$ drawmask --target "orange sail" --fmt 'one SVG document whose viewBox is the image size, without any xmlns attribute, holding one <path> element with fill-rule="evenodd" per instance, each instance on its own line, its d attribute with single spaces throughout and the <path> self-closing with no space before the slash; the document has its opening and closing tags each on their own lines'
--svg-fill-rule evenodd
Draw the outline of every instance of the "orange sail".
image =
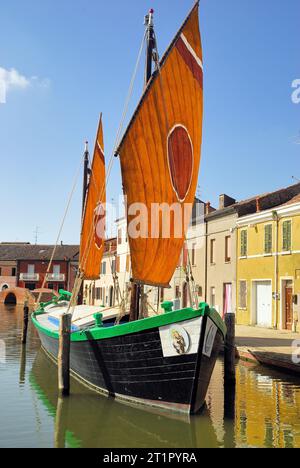
<svg viewBox="0 0 300 468">
<path fill-rule="evenodd" d="M 99 278 L 100 272 L 100 267 L 104 251 L 105 233 L 105 225 L 106 181 L 103 132 L 102 121 L 102 114 L 100 118 L 90 176 L 88 190 L 83 218 L 83 223 L 81 236 L 80 257 L 80 268 L 86 280 L 95 280 Z"/>
<path fill-rule="evenodd" d="M 132 263 L 133 280 L 138 283 L 168 287 L 177 265 L 184 243 L 186 231 L 188 227 L 197 186 L 201 152 L 203 107 L 203 77 L 202 52 L 197 2 L 162 59 L 159 66 L 150 81 L 117 151 L 120 157 L 124 191 L 127 198 L 129 235 Z M 174 203 L 182 211 L 182 233 L 178 236 L 178 226 L 175 226 L 175 216 L 170 216 L 170 234 L 167 238 L 163 233 L 166 221 L 160 215 L 158 225 L 154 227 L 153 204 L 167 204 L 170 208 Z M 130 224 L 139 216 L 131 213 L 131 207 L 138 203 L 147 207 L 147 221 L 142 225 L 147 227 L 145 233 L 138 238 L 130 235 Z"/>
</svg>

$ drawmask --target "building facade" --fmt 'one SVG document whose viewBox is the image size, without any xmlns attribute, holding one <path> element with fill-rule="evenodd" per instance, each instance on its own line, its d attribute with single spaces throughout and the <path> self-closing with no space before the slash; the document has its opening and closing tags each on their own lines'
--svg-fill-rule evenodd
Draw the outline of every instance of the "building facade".
<svg viewBox="0 0 300 468">
<path fill-rule="evenodd" d="M 117 244 L 117 238 L 113 238 L 106 241 L 105 248 L 100 270 L 99 280 L 93 281 L 84 281 L 84 304 L 108 307 L 113 307 L 118 300 L 117 293 L 118 295 L 118 289 L 116 286 L 116 266 Z"/>
<path fill-rule="evenodd" d="M 0 262 L 0 292 L 5 290 L 6 289 L 11 289 L 16 287 L 17 285 L 17 263 L 16 261 L 8 260 L 7 261 L 3 260 L 1 261 Z"/>
<path fill-rule="evenodd" d="M 32 290 L 38 289 L 43 286 L 48 289 L 52 289 L 58 291 L 59 289 L 72 290 L 77 272 L 78 266 L 79 246 L 61 245 L 57 246 L 50 271 L 48 273 L 48 266 L 53 252 L 54 246 L 44 245 L 18 244 L 4 243 L 0 245 L 0 283 L 1 289 L 11 289 L 17 287 Z"/>
<path fill-rule="evenodd" d="M 235 228 L 237 216 L 235 199 L 225 196 L 221 196 L 219 209 L 207 215 L 205 219 L 206 231 L 205 258 L 206 256 L 205 301 L 217 310 L 222 317 L 227 313 L 236 313 L 236 230 Z"/>
<path fill-rule="evenodd" d="M 237 299 L 238 303 L 237 322 L 243 324 L 299 331 L 300 313 L 300 194 L 282 205 L 265 210 L 258 209 L 256 213 L 241 217 L 237 220 L 238 234 L 238 256 L 237 267 L 238 289 Z"/>
<path fill-rule="evenodd" d="M 176 305 L 183 308 L 195 303 L 204 301 L 216 308 L 222 317 L 229 312 L 236 313 L 238 324 L 254 325 L 284 329 L 299 330 L 300 312 L 300 183 L 286 188 L 238 202 L 226 195 L 221 195 L 218 210 L 196 199 L 192 220 L 186 238 L 184 248 L 168 289 L 160 289 L 153 287 L 144 287 L 149 299 L 149 314 L 162 312 L 161 302 L 176 300 Z M 94 283 L 95 293 L 86 295 L 87 303 L 109 306 L 117 305 L 122 297 L 126 298 L 128 309 L 130 300 L 131 278 L 130 250 L 127 235 L 126 218 L 117 221 L 116 249 L 106 251 L 101 268 L 102 273 L 99 280 Z M 86 282 L 88 292 L 93 285 Z M 193 276 L 194 282 L 188 281 L 188 277 Z"/>
</svg>

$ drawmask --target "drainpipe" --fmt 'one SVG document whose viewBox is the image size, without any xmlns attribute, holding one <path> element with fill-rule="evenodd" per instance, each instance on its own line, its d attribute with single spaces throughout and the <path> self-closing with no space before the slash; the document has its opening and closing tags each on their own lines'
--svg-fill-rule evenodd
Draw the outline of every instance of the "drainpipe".
<svg viewBox="0 0 300 468">
<path fill-rule="evenodd" d="M 273 218 L 275 222 L 275 319 L 274 328 L 277 329 L 278 327 L 278 313 L 279 295 L 278 297 L 279 289 L 278 285 L 279 267 L 279 216 L 276 210 L 273 213 Z"/>
</svg>

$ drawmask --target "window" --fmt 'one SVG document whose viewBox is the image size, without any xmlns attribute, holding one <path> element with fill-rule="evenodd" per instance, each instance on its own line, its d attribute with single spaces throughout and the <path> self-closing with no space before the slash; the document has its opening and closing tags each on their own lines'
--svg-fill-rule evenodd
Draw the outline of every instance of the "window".
<svg viewBox="0 0 300 468">
<path fill-rule="evenodd" d="M 231 262 L 231 236 L 226 236 L 225 239 L 225 262 L 227 263 Z"/>
<path fill-rule="evenodd" d="M 210 304 L 211 302 L 211 307 L 215 307 L 216 303 L 216 291 L 215 287 L 211 287 L 211 297 Z"/>
<path fill-rule="evenodd" d="M 16 275 L 16 268 L 12 268 L 12 274 L 11 274 L 14 278 Z M 1 272 L 0 270 L 0 274 L 1 276 Z"/>
<path fill-rule="evenodd" d="M 183 265 L 181 265 L 185 268 L 187 267 L 188 263 L 188 248 L 185 242 L 183 250 Z"/>
<path fill-rule="evenodd" d="M 271 224 L 267 224 L 269 225 L 265 225 L 264 231 L 265 233 L 264 246 L 264 250 L 265 254 L 271 254 L 272 252 L 272 229 L 273 229 Z"/>
<path fill-rule="evenodd" d="M 54 265 L 53 268 L 53 274 L 56 276 L 60 275 L 60 265 Z"/>
<path fill-rule="evenodd" d="M 112 274 L 115 274 L 116 272 L 116 261 L 117 260 L 113 259 L 111 264 Z"/>
<path fill-rule="evenodd" d="M 291 244 L 291 232 L 292 224 L 291 220 L 289 220 L 283 222 L 283 251 L 290 251 L 292 247 Z"/>
<path fill-rule="evenodd" d="M 2 276 L 2 268 L 0 268 L 0 276 Z"/>
<path fill-rule="evenodd" d="M 180 286 L 176 286 L 176 291 L 175 296 L 176 294 L 176 299 L 179 299 L 180 297 Z"/>
<path fill-rule="evenodd" d="M 27 273 L 30 274 L 34 274 L 35 272 L 35 266 L 33 265 L 28 265 L 28 268 Z"/>
<path fill-rule="evenodd" d="M 119 245 L 122 244 L 122 229 L 119 229 L 118 232 L 118 243 Z"/>
<path fill-rule="evenodd" d="M 239 308 L 244 309 L 248 308 L 247 307 L 247 281 L 242 280 L 242 281 L 239 282 Z"/>
<path fill-rule="evenodd" d="M 116 272 L 119 273 L 120 273 L 120 257 L 118 257 L 120 256 L 116 257 Z"/>
<path fill-rule="evenodd" d="M 25 289 L 27 289 L 31 291 L 34 291 L 36 288 L 36 284 L 34 283 L 25 283 Z"/>
<path fill-rule="evenodd" d="M 213 239 L 210 242 L 210 262 L 213 266 L 215 263 L 215 249 L 216 241 L 217 240 Z"/>
<path fill-rule="evenodd" d="M 101 288 L 97 287 L 95 293 L 96 293 L 95 296 L 96 300 L 100 300 L 101 298 L 100 299 L 100 294 Z"/>
<path fill-rule="evenodd" d="M 101 274 L 104 275 L 106 274 L 106 262 L 102 262 L 101 267 Z"/>
<path fill-rule="evenodd" d="M 58 286 L 58 291 L 66 289 L 65 288 L 65 284 L 63 283 L 59 283 Z"/>
<path fill-rule="evenodd" d="M 193 244 L 192 249 L 192 266 L 196 266 L 196 244 Z"/>
<path fill-rule="evenodd" d="M 126 272 L 128 272 L 129 274 L 130 270 L 130 255 L 127 255 L 126 260 Z"/>
<path fill-rule="evenodd" d="M 247 256 L 248 244 L 248 235 L 247 230 L 242 230 L 241 233 L 241 257 L 245 257 Z"/>
</svg>

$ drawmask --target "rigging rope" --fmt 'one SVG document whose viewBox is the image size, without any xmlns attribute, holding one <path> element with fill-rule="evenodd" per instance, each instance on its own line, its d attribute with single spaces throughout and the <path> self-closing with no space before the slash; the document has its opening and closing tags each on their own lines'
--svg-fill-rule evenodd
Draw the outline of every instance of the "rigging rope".
<svg viewBox="0 0 300 468">
<path fill-rule="evenodd" d="M 82 164 L 82 157 L 81 155 L 80 162 L 80 163 L 76 173 L 73 185 L 68 200 L 61 224 L 59 230 L 55 245 L 48 266 L 46 273 L 43 280 L 42 289 L 44 289 L 47 279 L 47 277 L 50 272 L 53 262 L 55 255 L 60 239 L 66 219 L 72 200 L 76 189 L 79 177 Z M 43 292 L 40 292 L 37 303 L 39 304 L 41 299 L 42 293 Z"/>
<path fill-rule="evenodd" d="M 133 92 L 134 85 L 139 66 L 140 61 L 144 46 L 146 35 L 145 31 L 143 37 L 136 64 L 134 70 L 125 104 L 121 120 L 117 133 L 114 147 L 109 163 L 108 167 L 107 172 L 106 182 L 102 188 L 102 192 L 103 193 L 99 194 L 98 201 L 100 202 L 103 197 L 104 191 L 109 180 L 113 166 L 115 157 L 115 151 L 117 150 L 120 140 L 121 135 L 128 110 L 129 105 Z M 84 260 L 83 264 L 80 264 L 78 273 L 75 280 L 74 287 L 72 292 L 72 296 L 69 307 L 68 312 L 70 311 L 71 307 L 73 307 L 72 315 L 77 301 L 77 296 L 80 290 L 82 282 L 84 279 L 84 271 L 92 243 L 93 235 L 95 227 L 93 222 L 89 232 L 88 241 L 87 245 L 83 253 L 82 257 Z"/>
</svg>

